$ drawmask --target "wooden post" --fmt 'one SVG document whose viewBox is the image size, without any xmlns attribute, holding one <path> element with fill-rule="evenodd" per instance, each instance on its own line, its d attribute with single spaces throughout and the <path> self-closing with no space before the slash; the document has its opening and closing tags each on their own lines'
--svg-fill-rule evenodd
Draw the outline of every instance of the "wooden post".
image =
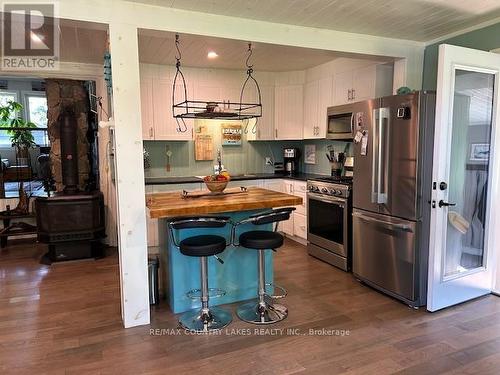
<svg viewBox="0 0 500 375">
<path fill-rule="evenodd" d="M 145 192 L 143 162 L 141 120 L 138 46 L 137 26 L 120 23 L 110 23 L 109 28 L 111 61 L 112 61 L 113 97 L 116 151 L 116 179 L 118 210 L 118 228 L 120 273 L 123 322 L 126 328 L 150 323 L 147 265 L 147 253 Z"/>
</svg>

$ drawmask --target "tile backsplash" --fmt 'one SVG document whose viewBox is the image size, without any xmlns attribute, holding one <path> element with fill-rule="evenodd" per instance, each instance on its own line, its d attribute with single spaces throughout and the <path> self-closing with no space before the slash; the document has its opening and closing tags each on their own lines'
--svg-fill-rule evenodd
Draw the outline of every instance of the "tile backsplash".
<svg viewBox="0 0 500 375">
<path fill-rule="evenodd" d="M 287 141 L 247 141 L 244 134 L 241 146 L 221 146 L 220 125 L 213 121 L 206 127 L 208 134 L 212 134 L 214 146 L 214 160 L 206 161 L 195 161 L 194 141 L 144 141 L 144 146 L 150 155 L 151 167 L 144 172 L 147 177 L 168 176 L 174 177 L 185 176 L 206 175 L 212 173 L 217 149 L 222 149 L 223 165 L 232 174 L 265 173 L 274 173 L 274 167 L 265 164 L 265 158 L 270 156 L 273 161 L 283 161 L 282 150 L 286 147 L 296 147 L 302 150 L 301 171 L 307 173 L 330 174 L 330 166 L 326 154 L 328 145 L 332 145 L 336 152 L 344 152 L 346 146 L 350 145 L 347 152 L 349 156 L 352 152 L 352 145 L 346 142 L 322 140 Z M 316 164 L 304 164 L 304 148 L 305 144 L 314 144 L 316 148 Z M 166 168 L 167 159 L 166 154 L 168 148 L 172 153 L 170 160 L 170 173 Z"/>
</svg>

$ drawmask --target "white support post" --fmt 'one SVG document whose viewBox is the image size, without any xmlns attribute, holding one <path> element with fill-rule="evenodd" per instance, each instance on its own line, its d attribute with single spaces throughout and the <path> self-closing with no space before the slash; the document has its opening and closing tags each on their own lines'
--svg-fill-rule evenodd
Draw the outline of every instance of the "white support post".
<svg viewBox="0 0 500 375">
<path fill-rule="evenodd" d="M 139 65 L 137 26 L 120 23 L 110 23 L 109 27 L 111 59 L 112 63 L 113 96 L 116 150 L 116 179 L 118 207 L 118 227 L 122 313 L 123 322 L 126 328 L 150 323 L 150 318 L 148 288 L 147 259 L 146 217 L 142 135 L 141 128 Z"/>
</svg>

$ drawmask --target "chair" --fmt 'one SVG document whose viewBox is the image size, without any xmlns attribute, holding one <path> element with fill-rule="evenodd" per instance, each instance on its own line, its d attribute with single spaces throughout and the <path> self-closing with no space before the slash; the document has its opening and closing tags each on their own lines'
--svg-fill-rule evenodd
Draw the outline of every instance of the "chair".
<svg viewBox="0 0 500 375">
<path fill-rule="evenodd" d="M 278 223 L 289 219 L 292 212 L 296 208 L 279 208 L 263 213 L 254 215 L 233 225 L 232 236 L 232 241 L 234 246 L 240 246 L 249 249 L 253 249 L 258 251 L 258 287 L 257 298 L 238 306 L 236 313 L 240 319 L 249 323 L 258 324 L 273 324 L 286 318 L 288 314 L 288 310 L 284 305 L 272 303 L 274 299 L 284 298 L 287 293 L 285 289 L 276 285 L 266 283 L 265 278 L 265 267 L 264 250 L 269 249 L 274 251 L 283 245 L 284 239 L 282 235 L 277 232 Z M 250 223 L 256 226 L 268 224 L 275 224 L 274 231 L 258 230 L 254 230 L 245 232 L 240 235 L 238 243 L 235 242 L 236 232 L 237 227 L 245 223 Z M 282 291 L 282 295 L 268 295 L 266 292 L 266 286 L 271 286 Z"/>
<path fill-rule="evenodd" d="M 187 292 L 188 297 L 193 298 L 199 292 L 202 305 L 200 309 L 194 309 L 186 312 L 180 316 L 179 321 L 180 326 L 188 330 L 196 332 L 208 332 L 221 329 L 227 326 L 232 320 L 231 313 L 221 308 L 215 307 L 209 307 L 208 266 L 208 257 L 213 256 L 222 264 L 224 263 L 217 255 L 223 252 L 227 245 L 225 237 L 215 235 L 199 235 L 188 237 L 178 243 L 175 237 L 174 230 L 213 228 L 224 228 L 229 222 L 229 217 L 223 216 L 207 216 L 174 217 L 168 220 L 169 232 L 172 242 L 180 251 L 184 256 L 197 257 L 200 261 L 200 267 L 201 289 Z"/>
</svg>

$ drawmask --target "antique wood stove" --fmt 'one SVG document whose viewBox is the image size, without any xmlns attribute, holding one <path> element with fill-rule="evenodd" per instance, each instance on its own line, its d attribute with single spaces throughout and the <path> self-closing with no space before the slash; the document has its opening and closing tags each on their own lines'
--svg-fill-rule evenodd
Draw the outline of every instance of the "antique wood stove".
<svg viewBox="0 0 500 375">
<path fill-rule="evenodd" d="M 81 191 L 79 187 L 77 132 L 77 123 L 73 109 L 69 108 L 63 108 L 58 120 L 60 132 L 62 181 L 65 189 L 48 197 L 38 197 L 36 201 L 37 233 L 38 240 L 43 243 L 47 243 L 49 247 L 48 255 L 51 261 L 58 261 L 100 257 L 103 256 L 103 246 L 101 241 L 105 236 L 105 224 L 104 203 L 103 194 L 99 190 L 89 192 Z"/>
</svg>

